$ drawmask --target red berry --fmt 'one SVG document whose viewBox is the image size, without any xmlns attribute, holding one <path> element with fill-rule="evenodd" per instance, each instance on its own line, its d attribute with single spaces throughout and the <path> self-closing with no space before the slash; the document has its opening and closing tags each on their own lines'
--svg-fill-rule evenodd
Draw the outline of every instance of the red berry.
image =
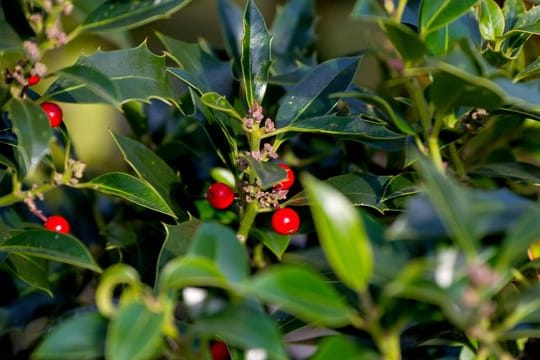
<svg viewBox="0 0 540 360">
<path fill-rule="evenodd" d="M 277 165 L 286 171 L 286 178 L 276 185 L 275 188 L 277 190 L 286 190 L 290 188 L 294 183 L 295 179 L 295 176 L 293 172 L 289 166 L 285 164 L 281 163 Z"/>
<path fill-rule="evenodd" d="M 28 85 L 31 86 L 35 85 L 39 83 L 41 78 L 40 77 L 39 75 L 33 74 L 28 78 Z"/>
<path fill-rule="evenodd" d="M 217 341 L 212 343 L 210 349 L 212 357 L 212 360 L 226 360 L 230 358 L 227 346 L 224 342 L 220 341 Z"/>
<path fill-rule="evenodd" d="M 45 112 L 46 113 L 50 123 L 51 128 L 52 127 L 58 127 L 61 123 L 63 118 L 63 114 L 62 110 L 60 106 L 54 103 L 50 102 L 44 102 L 40 104 L 42 108 Z"/>
<path fill-rule="evenodd" d="M 70 231 L 70 226 L 67 220 L 63 217 L 58 215 L 56 215 L 48 217 L 44 224 L 44 227 L 49 230 L 62 233 L 69 233 Z"/>
<path fill-rule="evenodd" d="M 234 192 L 230 187 L 225 184 L 220 182 L 216 182 L 210 186 L 207 192 L 207 198 L 211 206 L 217 209 L 225 209 L 232 205 L 234 198 Z"/>
<path fill-rule="evenodd" d="M 272 226 L 275 232 L 281 235 L 291 235 L 297 232 L 299 228 L 300 224 L 300 219 L 296 211 L 290 208 L 279 208 L 273 215 L 271 220 Z"/>
</svg>

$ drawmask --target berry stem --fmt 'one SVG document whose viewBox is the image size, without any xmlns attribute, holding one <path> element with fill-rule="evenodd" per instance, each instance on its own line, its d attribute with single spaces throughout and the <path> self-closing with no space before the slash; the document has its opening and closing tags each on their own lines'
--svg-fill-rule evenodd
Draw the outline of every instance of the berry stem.
<svg viewBox="0 0 540 360">
<path fill-rule="evenodd" d="M 237 233 L 237 237 L 239 241 L 243 244 L 245 244 L 247 240 L 249 233 L 259 209 L 259 205 L 258 201 L 254 200 L 249 202 L 246 207 L 244 211 L 241 215 L 241 219 L 239 229 Z"/>
</svg>

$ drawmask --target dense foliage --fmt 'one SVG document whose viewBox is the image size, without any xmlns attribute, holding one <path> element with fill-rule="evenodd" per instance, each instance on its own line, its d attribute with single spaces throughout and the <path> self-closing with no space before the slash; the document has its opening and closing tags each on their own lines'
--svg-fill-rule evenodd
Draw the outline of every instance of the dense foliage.
<svg viewBox="0 0 540 360">
<path fill-rule="evenodd" d="M 357 1 L 351 16 L 375 35 L 379 47 L 320 61 L 315 52 L 315 5 L 313 0 L 288 0 L 269 25 L 253 0 L 246 0 L 242 8 L 231 0 L 216 0 L 225 49 L 216 49 L 202 39 L 193 45 L 158 32 L 165 53 L 152 53 L 146 44 L 82 55 L 73 65 L 49 72 L 42 56 L 86 33 L 99 33 L 105 40 L 112 32 L 127 31 L 182 10 L 189 0 L 96 1 L 90 8 L 67 0 L 3 0 L 0 15 L 0 105 L 2 126 L 0 152 L 0 313 L 2 357 L 45 359 L 287 359 L 527 359 L 540 354 L 540 286 L 538 282 L 540 151 L 540 65 L 535 36 L 540 34 L 540 7 L 523 0 Z M 128 166 L 116 171 L 87 175 L 63 119 L 62 104 L 105 103 L 125 116 L 130 132 L 109 132 Z M 362 82 L 364 70 L 380 73 L 380 81 L 369 88 Z M 43 93 L 33 90 L 42 79 L 54 80 Z M 360 66 L 368 56 L 371 66 Z"/>
</svg>

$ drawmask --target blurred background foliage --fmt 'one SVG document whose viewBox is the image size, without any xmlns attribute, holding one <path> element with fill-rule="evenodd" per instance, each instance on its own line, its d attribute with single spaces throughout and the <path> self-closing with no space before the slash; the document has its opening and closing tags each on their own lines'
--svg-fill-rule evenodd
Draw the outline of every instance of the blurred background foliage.
<svg viewBox="0 0 540 360">
<path fill-rule="evenodd" d="M 158 32 L 183 41 L 192 42 L 203 40 L 216 49 L 221 49 L 223 45 L 215 0 L 195 0 L 168 19 L 157 21 L 130 31 L 98 34 L 83 34 L 65 46 L 47 53 L 43 60 L 50 72 L 73 64 L 81 54 L 90 55 L 98 49 L 106 50 L 133 47 L 146 40 L 150 49 L 159 54 L 164 50 L 154 34 Z M 126 165 L 108 133 L 109 129 L 122 132 L 130 132 L 120 112 L 106 105 L 66 104 L 62 105 L 65 115 L 65 121 L 80 159 L 88 165 L 88 174 L 95 174 L 114 169 L 122 169 Z M 382 40 L 375 27 L 366 32 L 366 24 L 361 24 L 350 16 L 355 0 L 318 0 L 316 4 L 316 10 L 319 15 L 316 24 L 316 52 L 321 60 L 352 53 L 367 48 L 381 45 Z M 362 85 L 376 85 L 378 81 L 376 62 L 366 58 L 362 63 L 358 80 Z M 284 4 L 284 0 L 260 0 L 255 1 L 261 10 L 268 25 L 272 20 L 278 7 Z M 88 12 L 95 8 L 103 1 L 89 0 L 78 0 L 78 8 Z M 68 29 L 84 18 L 85 14 L 76 11 L 64 26 Z M 44 79 L 35 90 L 43 92 L 51 83 L 53 79 Z M 239 5 L 243 6 L 244 0 L 235 0 Z"/>
</svg>

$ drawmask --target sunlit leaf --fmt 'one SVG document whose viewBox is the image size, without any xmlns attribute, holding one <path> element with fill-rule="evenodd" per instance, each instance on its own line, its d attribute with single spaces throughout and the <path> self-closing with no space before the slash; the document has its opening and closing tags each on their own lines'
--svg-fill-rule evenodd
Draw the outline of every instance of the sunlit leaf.
<svg viewBox="0 0 540 360">
<path fill-rule="evenodd" d="M 78 184 L 77 187 L 82 188 L 87 188 L 110 195 L 117 196 L 144 207 L 175 217 L 177 217 L 165 201 L 155 189 L 150 184 L 145 181 L 125 173 L 114 172 L 105 174 L 93 179 L 89 182 Z"/>
<path fill-rule="evenodd" d="M 373 271 L 373 261 L 369 238 L 362 221 L 352 204 L 343 194 L 331 186 L 312 177 L 304 175 L 301 180 L 309 200 L 311 211 L 319 240 L 330 265 L 340 279 L 348 286 L 357 291 L 363 291 L 368 283 Z"/>
<path fill-rule="evenodd" d="M 253 106 L 254 102 L 262 103 L 266 90 L 271 62 L 270 49 L 270 44 L 271 36 L 268 31 L 262 15 L 253 0 L 247 0 L 243 22 L 243 35 L 241 45 L 241 59 L 242 81 L 248 106 Z"/>
<path fill-rule="evenodd" d="M 247 291 L 265 302 L 279 306 L 288 312 L 305 320 L 319 325 L 336 326 L 342 326 L 350 323 L 351 310 L 345 303 L 339 293 L 329 285 L 329 281 L 317 273 L 298 266 L 275 266 L 257 274 L 247 285 Z"/>
<path fill-rule="evenodd" d="M 152 0 L 123 1 L 107 0 L 90 13 L 81 25 L 80 31 L 115 31 L 131 29 L 158 19 L 166 18 L 188 4 L 191 0 L 162 0 L 158 1 Z"/>
<path fill-rule="evenodd" d="M 64 263 L 91 270 L 97 272 L 101 272 L 100 268 L 92 257 L 85 245 L 76 238 L 70 235 L 44 230 L 28 230 L 17 234 L 1 243 L 0 248 L 0 252 L 15 253 L 24 256 L 29 256 L 41 258 Z"/>
<path fill-rule="evenodd" d="M 106 357 L 111 359 L 120 360 L 144 360 L 153 357 L 160 352 L 163 345 L 162 332 L 162 327 L 164 320 L 164 313 L 150 310 L 146 304 L 139 300 L 135 300 L 121 304 L 118 312 L 115 317 L 111 320 L 106 339 Z"/>
<path fill-rule="evenodd" d="M 306 74 L 304 78 L 288 91 L 286 95 L 282 98 L 276 117 L 276 125 L 279 128 L 289 125 L 300 119 L 323 115 L 329 112 L 336 106 L 338 99 L 334 98 L 330 98 L 330 94 L 346 91 L 352 81 L 357 68 L 360 57 L 348 57 L 329 60 L 319 65 Z"/>
</svg>

